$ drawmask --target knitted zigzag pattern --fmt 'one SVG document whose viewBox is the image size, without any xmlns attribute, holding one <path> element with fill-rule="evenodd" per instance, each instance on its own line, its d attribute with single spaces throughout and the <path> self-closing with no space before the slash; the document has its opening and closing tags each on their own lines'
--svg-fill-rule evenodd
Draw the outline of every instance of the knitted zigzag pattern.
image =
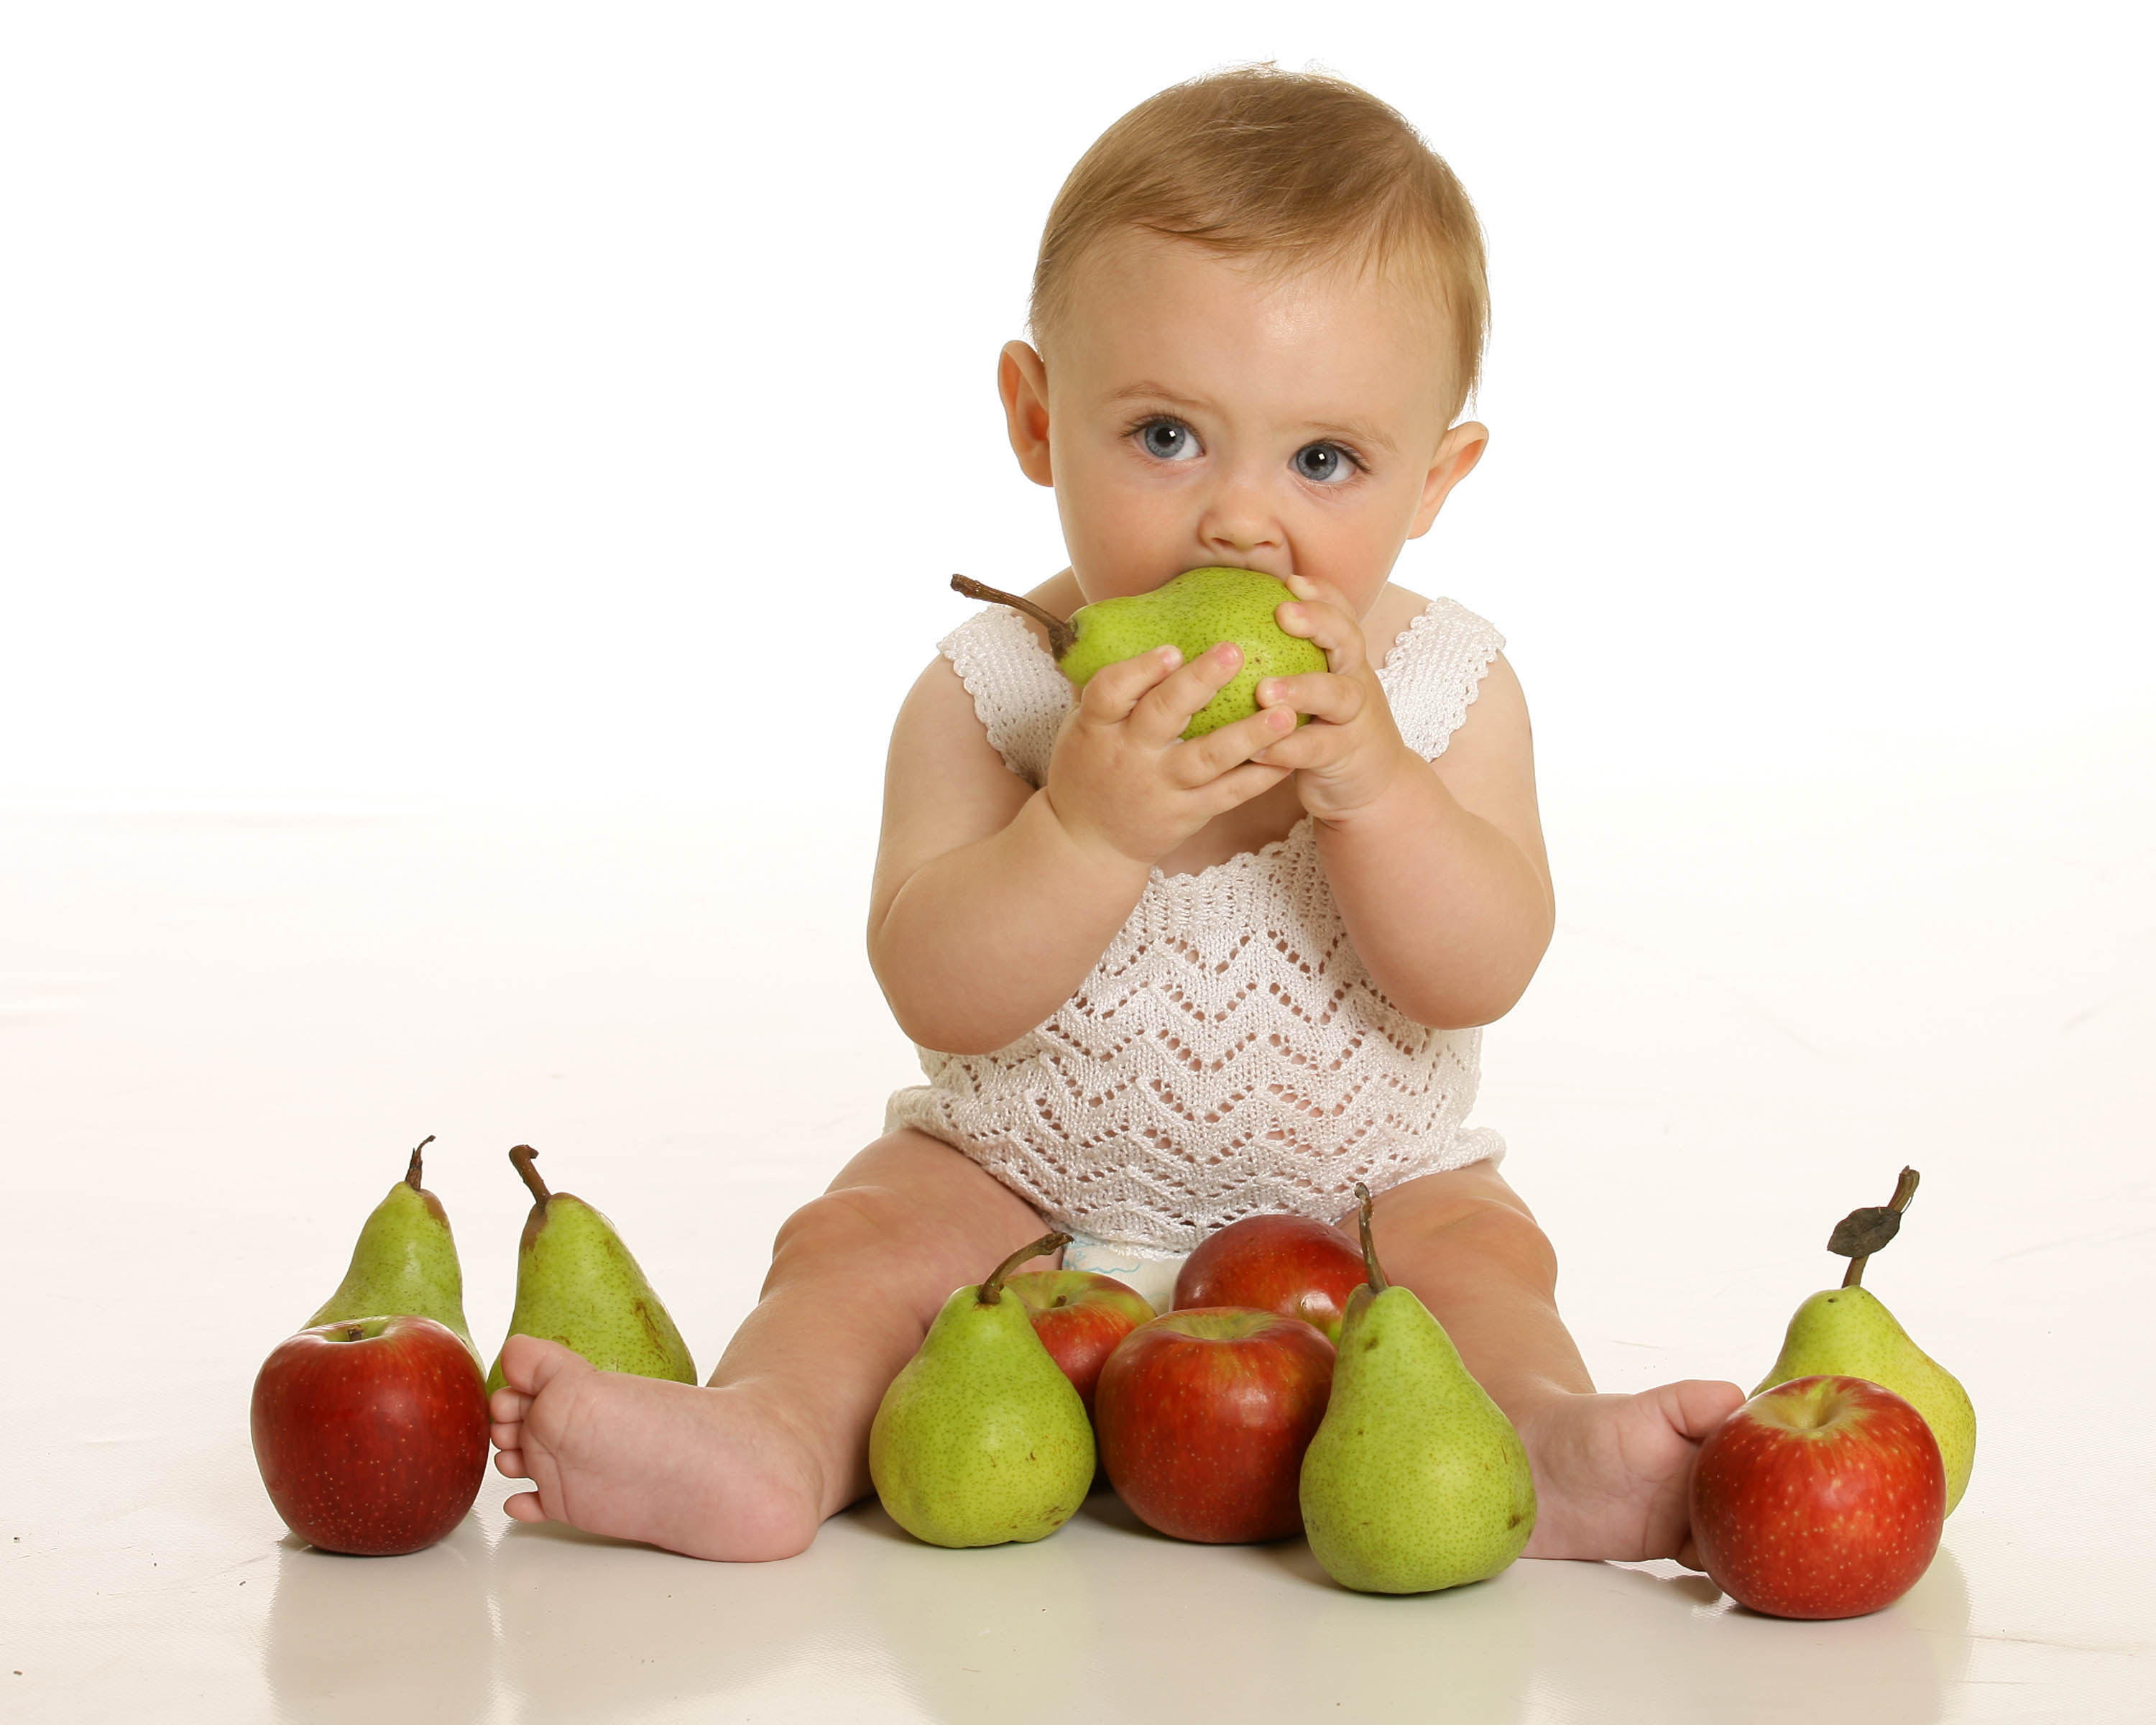
<svg viewBox="0 0 2156 1725">
<path fill-rule="evenodd" d="M 1139 904 L 1080 989 L 1047 1022 L 994 1054 L 962 1056 L 920 1050 L 926 1084 L 891 1098 L 889 1127 L 913 1126 L 954 1145 L 1038 1208 L 1051 1225 L 1156 1252 L 1188 1252 L 1219 1226 L 1250 1214 L 1291 1211 L 1332 1220 L 1353 1208 L 1356 1181 L 1378 1191 L 1417 1176 L 1503 1153 L 1496 1133 L 1463 1126 L 1476 1089 L 1480 1031 L 1432 1029 L 1406 1019 L 1375 987 L 1345 933 L 1306 819 L 1279 842 L 1189 875 L 1154 875 Z M 1022 619 L 991 607 L 942 643 L 1010 770 L 1038 785 L 1072 696 Z M 1490 624 L 1450 601 L 1435 600 L 1399 638 L 1378 673 L 1405 740 L 1427 759 L 1443 751 L 1502 643 Z"/>
</svg>

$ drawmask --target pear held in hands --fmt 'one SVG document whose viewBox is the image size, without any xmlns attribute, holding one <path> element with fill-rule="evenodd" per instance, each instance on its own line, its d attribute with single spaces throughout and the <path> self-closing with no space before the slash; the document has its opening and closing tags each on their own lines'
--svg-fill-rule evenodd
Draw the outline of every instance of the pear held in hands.
<svg viewBox="0 0 2156 1725">
<path fill-rule="evenodd" d="M 1014 608 L 1044 624 L 1058 665 L 1075 688 L 1081 688 L 1096 670 L 1168 644 L 1178 648 L 1187 663 L 1224 640 L 1236 644 L 1244 655 L 1238 673 L 1191 718 L 1182 734 L 1188 741 L 1256 712 L 1255 686 L 1263 679 L 1327 670 L 1329 662 L 1322 649 L 1281 629 L 1276 614 L 1280 605 L 1295 600 L 1284 582 L 1258 571 L 1211 566 L 1183 572 L 1152 592 L 1101 600 L 1082 607 L 1065 623 L 1029 600 L 954 574 L 952 587 L 969 597 Z"/>
<path fill-rule="evenodd" d="M 694 1384 L 699 1380 L 692 1358 L 667 1311 L 608 1219 L 577 1196 L 549 1191 L 531 1165 L 538 1153 L 527 1144 L 511 1149 L 509 1158 L 536 1199 L 522 1233 L 511 1332 L 552 1340 L 567 1347 L 598 1368 Z M 490 1394 L 504 1383 L 499 1355 L 485 1384 Z"/>
<path fill-rule="evenodd" d="M 1946 1512 L 1950 1514 L 1966 1489 L 1973 1468 L 1977 1429 L 1973 1406 L 1960 1382 L 1919 1348 L 1886 1307 L 1860 1282 L 1869 1256 L 1893 1239 L 1921 1178 L 1916 1170 L 1904 1167 L 1889 1205 L 1860 1209 L 1836 1226 L 1828 1250 L 1851 1259 L 1841 1287 L 1815 1293 L 1802 1303 L 1789 1324 L 1779 1357 L 1753 1394 L 1794 1379 L 1815 1376 L 1850 1376 L 1878 1384 L 1912 1404 L 1924 1418 L 1938 1443 L 1946 1474 Z"/>
<path fill-rule="evenodd" d="M 1334 1580 L 1360 1592 L 1404 1594 L 1437 1590 L 1494 1576 L 1517 1559 L 1533 1532 L 1537 1505 L 1525 1447 L 1509 1420 L 1470 1373 L 1444 1329 L 1411 1291 L 1387 1283 L 1373 1248 L 1369 1193 L 1356 1185 L 1368 1281 L 1351 1296 L 1338 1339 L 1336 1368 L 1327 1413 L 1303 1459 L 1299 1490 L 1305 1529 L 1313 1554 Z"/>
<path fill-rule="evenodd" d="M 1036 1334 L 1025 1302 L 1004 1292 L 1004 1281 L 1019 1264 L 1060 1248 L 1070 1237 L 1059 1232 L 1019 1249 L 979 1286 L 962 1287 L 947 1300 L 916 1353 L 889 1385 L 872 1423 L 868 1449 L 871 1478 L 885 1509 L 909 1533 L 929 1544 L 957 1548 L 1036 1541 L 1056 1531 L 1083 1503 L 1096 1472 L 1096 1445 L 1081 1396 Z"/>
<path fill-rule="evenodd" d="M 452 1331 L 477 1358 L 462 1306 L 460 1267 L 449 1224 L 439 1199 L 422 1187 L 422 1153 L 434 1139 L 431 1134 L 411 1152 L 406 1173 L 369 1215 L 358 1236 L 346 1276 L 334 1293 L 301 1326 L 302 1330 L 331 1322 L 405 1314 L 431 1318 Z"/>
</svg>

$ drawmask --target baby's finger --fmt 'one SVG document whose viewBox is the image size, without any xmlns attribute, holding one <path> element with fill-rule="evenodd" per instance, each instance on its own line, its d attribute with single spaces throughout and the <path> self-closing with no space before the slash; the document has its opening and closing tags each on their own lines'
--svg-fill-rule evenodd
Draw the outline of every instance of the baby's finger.
<svg viewBox="0 0 2156 1725">
<path fill-rule="evenodd" d="M 1080 696 L 1078 714 L 1081 723 L 1096 726 L 1115 725 L 1128 718 L 1139 701 L 1183 665 L 1181 651 L 1170 644 L 1102 667 L 1086 680 Z"/>
<path fill-rule="evenodd" d="M 1284 583 L 1297 601 L 1332 606 L 1353 617 L 1355 613 L 1344 592 L 1336 584 L 1296 572 L 1284 578 Z"/>
<path fill-rule="evenodd" d="M 1290 769 L 1253 762 L 1237 766 L 1213 780 L 1202 792 L 1203 803 L 1210 815 L 1217 817 L 1268 791 L 1290 776 Z"/>
<path fill-rule="evenodd" d="M 1136 705 L 1132 716 L 1131 733 L 1138 739 L 1163 747 L 1181 734 L 1191 718 L 1240 670 L 1244 658 L 1240 648 L 1230 641 L 1214 645 L 1153 688 Z"/>
<path fill-rule="evenodd" d="M 1172 780 L 1184 789 L 1195 789 L 1248 760 L 1286 736 L 1296 725 L 1296 715 L 1285 706 L 1264 710 L 1191 741 L 1172 751 L 1167 759 Z"/>
<path fill-rule="evenodd" d="M 1344 724 L 1360 716 L 1368 704 L 1369 693 L 1363 681 L 1336 672 L 1322 672 L 1260 680 L 1254 692 L 1261 707 L 1282 708 L 1336 724 Z"/>
<path fill-rule="evenodd" d="M 1312 641 L 1327 654 L 1329 670 L 1343 675 L 1360 668 L 1368 656 L 1360 625 L 1348 611 L 1327 602 L 1300 600 L 1281 604 L 1276 610 L 1276 620 L 1285 633 Z"/>
<path fill-rule="evenodd" d="M 1301 726 L 1252 757 L 1257 763 L 1298 770 L 1330 766 L 1346 757 L 1353 746 L 1356 734 L 1341 726 L 1325 723 L 1312 723 Z"/>
</svg>

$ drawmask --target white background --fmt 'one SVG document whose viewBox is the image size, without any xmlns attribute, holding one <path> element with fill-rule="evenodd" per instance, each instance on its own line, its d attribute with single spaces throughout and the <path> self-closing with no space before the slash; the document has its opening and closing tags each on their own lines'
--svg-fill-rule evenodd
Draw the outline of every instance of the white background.
<svg viewBox="0 0 2156 1725">
<path fill-rule="evenodd" d="M 1323 64 L 1396 104 L 1462 174 L 1488 228 L 1496 316 L 1479 414 L 1494 430 L 1486 461 L 1397 572 L 1407 586 L 1455 595 L 1507 630 L 1536 716 L 1549 783 L 1744 778 L 1936 742 L 1927 762 L 2146 720 L 2151 358 L 2146 42 L 2130 7 L 1860 6 L 1435 7 L 1183 6 L 1087 15 L 1029 8 L 86 6 L 13 8 L 0 33 L 1 476 L 0 788 L 19 796 L 675 795 L 740 803 L 873 799 L 888 713 L 963 604 L 942 585 L 951 569 L 1024 588 L 1061 564 L 1051 499 L 1019 475 L 1002 438 L 992 366 L 1021 316 L 1038 230 L 1061 176 L 1106 123 L 1160 86 L 1238 59 Z"/>
<path fill-rule="evenodd" d="M 2141 1718 L 2148 1692 L 2156 1267 L 2156 703 L 2151 691 L 2149 40 L 2142 8 L 1876 6 L 941 8 L 83 5 L 0 13 L 0 1148 L 15 1225 L 0 1256 L 0 1709 L 25 1718 L 1009 1718 L 1423 1717 L 1502 1722 Z M 1603 1388 L 1765 1372 L 1790 1310 L 1834 1275 L 1825 1230 L 1917 1163 L 1922 1195 L 1866 1282 L 1969 1387 L 1982 1425 L 1976 1476 L 1926 1581 L 1889 1613 L 1830 1626 L 1754 1620 L 1674 1569 L 1521 1563 L 1489 1587 L 1384 1610 L 1327 1587 L 1299 1547 L 1169 1549 L 1096 1505 L 1055 1539 L 988 1554 L 925 1553 L 863 1508 L 776 1570 L 695 1565 L 506 1522 L 497 1483 L 456 1536 L 420 1558 L 356 1565 L 280 1542 L 239 1415 L 259 1358 L 334 1286 L 357 1224 L 426 1132 L 482 1349 L 507 1327 L 524 1195 L 501 1156 L 517 1139 L 620 1224 L 706 1369 L 757 1291 L 773 1230 L 869 1137 L 913 1063 L 868 973 L 860 934 L 889 716 L 965 603 L 944 588 L 952 569 L 1022 588 L 1060 566 L 1052 500 L 1015 472 L 992 388 L 1050 198 L 1084 146 L 1136 100 L 1219 64 L 1261 57 L 1337 69 L 1400 107 L 1462 174 L 1491 236 L 1490 455 L 1398 572 L 1497 622 L 1534 711 L 1560 927 L 1527 999 L 1489 1033 L 1479 1108 L 1559 1251 L 1565 1314 Z M 1054 1613 L 980 1618 L 984 1595 Z"/>
</svg>

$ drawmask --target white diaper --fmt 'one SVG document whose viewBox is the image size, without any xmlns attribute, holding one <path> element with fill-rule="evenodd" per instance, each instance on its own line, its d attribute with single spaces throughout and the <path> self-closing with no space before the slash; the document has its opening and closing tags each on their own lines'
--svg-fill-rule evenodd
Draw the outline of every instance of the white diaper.
<svg viewBox="0 0 2156 1725">
<path fill-rule="evenodd" d="M 1173 1309 L 1175 1280 L 1187 1254 L 1148 1252 L 1127 1245 L 1100 1241 L 1075 1234 L 1063 1250 L 1063 1267 L 1108 1276 L 1125 1283 L 1148 1301 L 1158 1316 Z"/>
</svg>

